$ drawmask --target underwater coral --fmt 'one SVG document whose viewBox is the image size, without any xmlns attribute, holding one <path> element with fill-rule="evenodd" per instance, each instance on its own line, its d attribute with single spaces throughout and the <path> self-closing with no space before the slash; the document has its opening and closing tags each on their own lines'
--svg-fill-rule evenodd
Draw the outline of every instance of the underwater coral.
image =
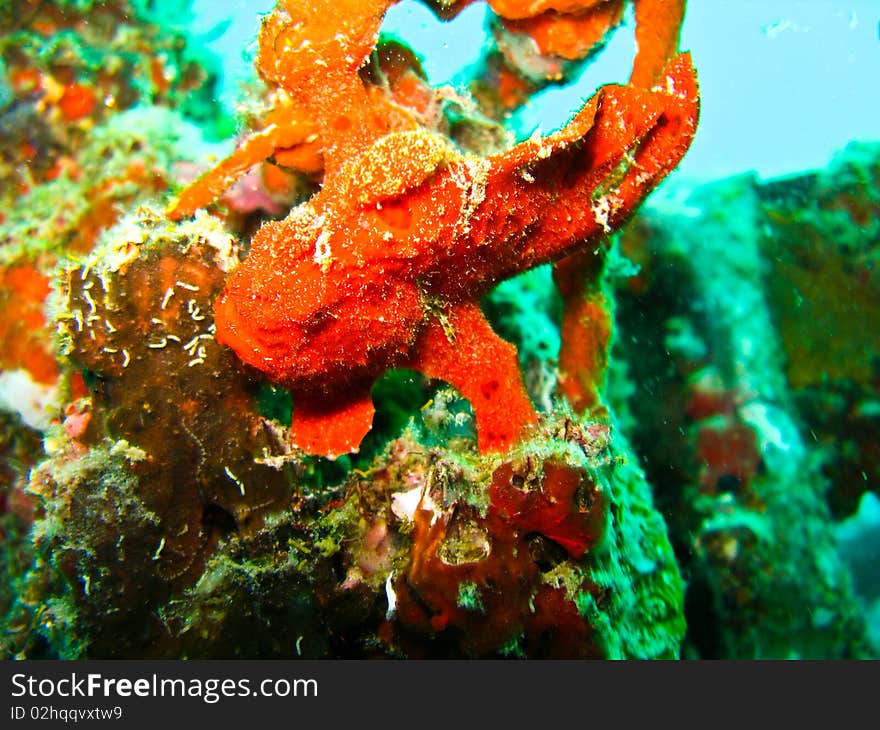
<svg viewBox="0 0 880 730">
<path fill-rule="evenodd" d="M 432 87 L 416 53 L 381 27 L 392 0 L 282 0 L 261 20 L 251 84 L 237 121 L 216 100 L 217 65 L 180 23 L 180 4 L 129 0 L 11 0 L 0 12 L 0 455 L 0 617 L 3 656 L 13 658 L 844 658 L 876 655 L 866 621 L 870 603 L 834 534 L 878 482 L 875 256 L 880 147 L 852 147 L 824 172 L 770 183 L 747 177 L 704 184 L 678 205 L 656 189 L 685 156 L 699 126 L 699 60 L 678 48 L 684 0 L 489 1 L 487 43 L 466 90 Z M 632 21 L 637 47 L 627 83 L 602 85 L 557 131 L 516 140 L 507 125 L 509 115 L 551 85 L 567 84 L 589 64 L 616 27 Z M 451 20 L 472 2 L 424 0 L 440 20 Z M 852 322 L 843 292 L 864 312 Z"/>
</svg>

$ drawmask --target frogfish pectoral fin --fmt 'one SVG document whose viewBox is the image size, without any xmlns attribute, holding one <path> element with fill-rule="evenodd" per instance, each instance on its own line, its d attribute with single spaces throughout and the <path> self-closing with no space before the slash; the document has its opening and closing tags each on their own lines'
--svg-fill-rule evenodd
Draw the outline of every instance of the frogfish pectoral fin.
<svg viewBox="0 0 880 730">
<path fill-rule="evenodd" d="M 342 396 L 314 394 L 294 397 L 294 407 L 290 433 L 290 442 L 307 453 L 332 458 L 358 451 L 359 445 L 371 428 L 375 411 L 368 387 L 359 386 L 355 391 Z"/>
<path fill-rule="evenodd" d="M 507 450 L 521 438 L 528 427 L 537 421 L 537 415 L 524 386 L 515 347 L 501 338 L 494 332 L 476 303 L 458 303 L 447 308 L 442 315 L 427 325 L 416 344 L 410 366 L 429 377 L 444 380 L 456 388 L 470 401 L 476 420 L 478 444 L 481 453 Z"/>
</svg>

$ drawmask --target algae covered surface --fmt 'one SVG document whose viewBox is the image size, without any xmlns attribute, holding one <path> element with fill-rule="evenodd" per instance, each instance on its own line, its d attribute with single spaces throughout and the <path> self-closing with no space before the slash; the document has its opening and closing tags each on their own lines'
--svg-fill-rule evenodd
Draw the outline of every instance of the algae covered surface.
<svg viewBox="0 0 880 730">
<path fill-rule="evenodd" d="M 685 2 L 572 2 L 557 12 L 541 3 L 489 2 L 481 57 L 454 86 L 431 84 L 424 59 L 381 23 L 392 2 L 281 2 L 260 21 L 251 76 L 232 112 L 217 100 L 221 63 L 191 30 L 188 2 L 0 0 L 0 649 L 4 658 L 608 658 L 870 658 L 879 653 L 877 556 L 880 473 L 880 296 L 877 262 L 880 209 L 880 143 L 853 143 L 822 168 L 767 181 L 750 174 L 695 183 L 666 178 L 699 132 L 700 60 L 678 49 Z M 613 35 L 629 28 L 639 45 L 625 81 L 590 92 L 557 131 L 519 135 L 514 120 L 544 93 L 578 79 Z M 467 18 L 466 3 L 424 2 L 443 22 Z"/>
</svg>

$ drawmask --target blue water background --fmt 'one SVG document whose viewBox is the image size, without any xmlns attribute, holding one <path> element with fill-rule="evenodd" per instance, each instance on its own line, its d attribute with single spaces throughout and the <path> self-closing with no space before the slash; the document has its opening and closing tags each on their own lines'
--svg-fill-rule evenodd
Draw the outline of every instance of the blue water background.
<svg viewBox="0 0 880 730">
<path fill-rule="evenodd" d="M 851 140 L 880 140 L 880 0 L 772 0 L 693 0 L 689 5 L 682 35 L 682 47 L 693 52 L 701 83 L 702 115 L 698 135 L 676 176 L 709 179 L 752 170 L 767 178 L 822 166 Z M 382 28 L 406 39 L 423 58 L 432 83 L 461 85 L 469 66 L 478 58 L 485 35 L 483 28 L 484 4 L 473 5 L 451 23 L 438 22 L 429 9 L 414 0 L 405 0 L 391 9 Z M 233 108 L 242 82 L 251 71 L 259 15 L 272 9 L 275 0 L 194 0 L 192 29 L 198 34 L 214 34 L 208 45 L 224 60 L 223 101 Z M 550 90 L 511 121 L 522 137 L 539 127 L 544 134 L 563 124 L 599 84 L 626 80 L 634 49 L 632 17 L 581 77 L 567 88 Z"/>
</svg>

